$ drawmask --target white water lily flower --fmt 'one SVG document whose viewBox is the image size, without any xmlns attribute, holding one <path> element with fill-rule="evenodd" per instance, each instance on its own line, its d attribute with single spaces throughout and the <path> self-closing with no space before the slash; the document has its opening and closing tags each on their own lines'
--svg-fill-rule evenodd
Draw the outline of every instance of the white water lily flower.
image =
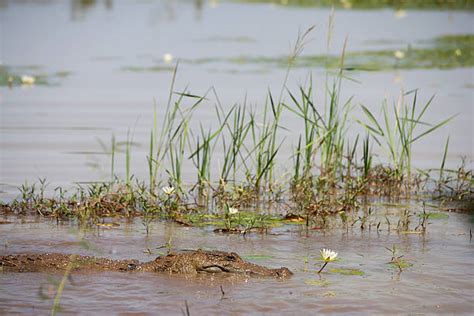
<svg viewBox="0 0 474 316">
<path fill-rule="evenodd" d="M 168 187 L 163 187 L 162 189 L 164 193 L 168 195 L 172 195 L 175 191 L 175 188 L 170 186 L 166 186 Z"/>
<path fill-rule="evenodd" d="M 229 207 L 228 212 L 229 210 L 229 214 L 233 215 L 238 213 L 239 211 L 237 208 Z"/>
<path fill-rule="evenodd" d="M 405 10 L 398 10 L 396 11 L 395 12 L 395 17 L 399 19 L 406 17 L 407 14 Z"/>
<path fill-rule="evenodd" d="M 405 53 L 402 51 L 398 50 L 394 52 L 394 56 L 398 59 L 403 59 L 405 57 Z"/>
<path fill-rule="evenodd" d="M 340 2 L 343 7 L 343 8 L 348 9 L 352 8 L 352 4 L 350 0 L 340 0 Z"/>
<path fill-rule="evenodd" d="M 326 262 L 331 262 L 336 260 L 338 256 L 338 253 L 332 250 L 328 249 L 321 249 L 320 252 L 322 260 Z"/>
<path fill-rule="evenodd" d="M 35 83 L 35 78 L 32 76 L 26 75 L 22 75 L 21 78 L 22 85 L 23 84 L 31 85 Z"/>
<path fill-rule="evenodd" d="M 172 62 L 173 60 L 173 56 L 169 53 L 167 53 L 163 55 L 163 61 L 168 64 Z"/>
</svg>

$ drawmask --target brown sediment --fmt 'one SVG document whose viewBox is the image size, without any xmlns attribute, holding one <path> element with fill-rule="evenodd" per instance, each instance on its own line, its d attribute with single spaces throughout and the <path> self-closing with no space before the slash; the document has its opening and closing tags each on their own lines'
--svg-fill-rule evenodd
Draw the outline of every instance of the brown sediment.
<svg viewBox="0 0 474 316">
<path fill-rule="evenodd" d="M 37 254 L 20 254 L 0 256 L 0 267 L 3 272 L 54 272 L 66 270 L 71 264 L 74 271 L 132 271 L 155 272 L 166 272 L 172 274 L 196 274 L 200 273 L 221 274 L 239 274 L 257 277 L 264 277 L 285 278 L 290 277 L 293 273 L 288 269 L 284 267 L 273 269 L 251 263 L 244 260 L 237 254 L 232 252 L 214 251 L 199 250 L 176 253 L 171 253 L 165 256 L 161 256 L 152 261 L 143 263 L 136 260 L 116 260 L 87 256 L 71 255 L 55 253 Z"/>
</svg>

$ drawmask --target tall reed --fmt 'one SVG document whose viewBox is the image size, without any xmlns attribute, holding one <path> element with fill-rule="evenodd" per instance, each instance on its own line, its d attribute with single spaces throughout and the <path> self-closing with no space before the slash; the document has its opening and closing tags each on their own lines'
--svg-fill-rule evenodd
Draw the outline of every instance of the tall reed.
<svg viewBox="0 0 474 316">
<path fill-rule="evenodd" d="M 372 112 L 366 107 L 361 105 L 366 118 L 367 122 L 358 121 L 371 135 L 378 145 L 384 148 L 391 160 L 394 170 L 396 178 L 401 182 L 406 173 L 408 184 L 410 183 L 412 168 L 412 147 L 415 142 L 443 126 L 447 124 L 455 115 L 434 124 L 423 121 L 424 116 L 432 103 L 433 95 L 418 112 L 417 107 L 417 90 L 412 90 L 402 95 L 397 105 L 393 105 L 393 117 L 390 116 L 386 100 L 382 106 L 383 119 L 377 120 Z M 413 93 L 413 99 L 411 103 L 404 103 L 404 97 Z M 424 130 L 416 134 L 416 130 L 425 126 Z"/>
</svg>

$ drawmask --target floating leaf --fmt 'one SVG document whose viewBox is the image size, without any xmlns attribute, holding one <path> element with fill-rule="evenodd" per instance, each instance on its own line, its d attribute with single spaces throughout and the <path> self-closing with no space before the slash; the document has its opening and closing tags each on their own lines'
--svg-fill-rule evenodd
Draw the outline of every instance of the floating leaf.
<svg viewBox="0 0 474 316">
<path fill-rule="evenodd" d="M 330 283 L 330 282 L 326 280 L 307 280 L 306 279 L 305 284 L 313 286 L 317 286 L 326 287 L 331 284 Z"/>
<path fill-rule="evenodd" d="M 332 297 L 336 296 L 336 293 L 332 291 L 330 291 L 323 293 L 322 296 L 325 297 Z"/>
<path fill-rule="evenodd" d="M 329 271 L 332 273 L 337 273 L 343 275 L 356 275 L 361 276 L 365 274 L 364 272 L 358 269 L 353 269 L 335 268 L 331 268 Z"/>
<path fill-rule="evenodd" d="M 449 215 L 444 213 L 438 212 L 432 212 L 434 213 L 429 213 L 428 216 L 429 219 L 448 219 L 449 217 Z"/>
</svg>

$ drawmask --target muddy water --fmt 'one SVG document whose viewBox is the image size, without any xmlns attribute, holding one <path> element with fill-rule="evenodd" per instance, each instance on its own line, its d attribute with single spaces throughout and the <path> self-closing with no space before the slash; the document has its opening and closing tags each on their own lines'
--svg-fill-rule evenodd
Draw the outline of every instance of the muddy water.
<svg viewBox="0 0 474 316">
<path fill-rule="evenodd" d="M 76 182 L 98 181 L 110 178 L 109 159 L 98 140 L 108 144 L 113 133 L 119 141 L 124 141 L 129 128 L 137 145 L 132 147 L 132 172 L 140 179 L 147 179 L 146 157 L 148 149 L 153 99 L 157 100 L 159 114 L 166 103 L 171 75 L 171 71 L 129 71 L 138 68 L 146 69 L 156 65 L 166 67 L 162 55 L 169 53 L 182 60 L 175 89 L 179 91 L 187 86 L 190 92 L 202 95 L 211 85 L 216 88 L 225 108 L 245 99 L 258 111 L 263 105 L 268 88 L 278 95 L 286 70 L 267 65 L 212 62 L 213 58 L 256 57 L 275 57 L 288 54 L 290 42 L 294 42 L 298 30 L 314 24 L 318 25 L 303 54 L 324 54 L 326 50 L 326 26 L 330 10 L 326 8 L 313 8 L 207 1 L 0 1 L 0 24 L 2 35 L 0 63 L 18 68 L 19 74 L 46 74 L 68 71 L 69 75 L 61 77 L 48 86 L 0 88 L 0 199 L 10 200 L 17 194 L 16 186 L 27 181 L 32 183 L 40 177 L 47 177 L 51 190 L 60 185 L 66 187 Z M 414 149 L 414 167 L 439 167 L 446 137 L 450 135 L 449 167 L 458 166 L 462 155 L 470 165 L 473 156 L 472 131 L 472 68 L 446 69 L 351 72 L 351 77 L 359 82 L 348 81 L 344 86 L 343 97 L 354 96 L 354 104 L 362 103 L 377 112 L 383 99 L 394 100 L 402 90 L 420 89 L 420 100 L 425 101 L 433 94 L 437 95 L 426 121 L 440 121 L 455 113 L 460 114 L 450 126 L 418 143 Z M 403 17 L 388 9 L 372 10 L 336 10 L 332 52 L 338 55 L 347 35 L 349 51 L 392 49 L 403 49 L 443 35 L 472 33 L 472 11 L 407 11 Z M 290 131 L 280 152 L 285 162 L 300 132 L 300 121 L 288 112 L 284 119 L 285 127 Z M 313 73 L 316 90 L 323 91 L 325 74 L 324 69 L 294 69 L 288 83 L 290 88 L 305 81 L 309 72 Z M 211 98 L 194 117 L 196 123 L 211 127 L 216 118 L 211 115 L 215 101 Z M 185 180 L 194 175 L 193 164 L 183 165 Z M 116 174 L 123 175 L 123 155 L 117 155 Z M 209 62 L 196 64 L 189 61 L 210 58 Z M 379 161 L 386 161 L 384 153 L 380 153 Z M 351 129 L 351 136 L 358 129 L 356 124 Z M 241 23 L 244 15 L 247 23 Z"/>
<path fill-rule="evenodd" d="M 472 215 L 450 213 L 448 218 L 431 220 L 426 234 L 399 234 L 382 224 L 378 233 L 375 228 L 363 231 L 355 227 L 349 230 L 307 231 L 299 225 L 290 225 L 274 229 L 271 234 L 242 236 L 214 234 L 210 229 L 186 228 L 170 223 L 155 222 L 151 234 L 147 237 L 139 219 L 131 222 L 119 221 L 121 227 L 80 232 L 75 225 L 61 224 L 42 219 L 9 217 L 2 219 L 12 223 L 0 225 L 1 255 L 28 252 L 53 252 L 75 253 L 115 258 L 134 258 L 144 261 L 151 260 L 161 249 L 156 249 L 171 239 L 174 249 L 217 249 L 237 252 L 250 261 L 272 267 L 286 266 L 296 274 L 289 280 L 259 279 L 234 280 L 204 275 L 196 277 L 174 276 L 165 274 L 117 273 L 72 274 L 63 292 L 61 307 L 63 312 L 86 315 L 96 313 L 182 314 L 187 301 L 191 314 L 287 314 L 342 313 L 361 314 L 416 313 L 468 314 L 473 312 L 474 278 L 474 249 L 468 234 L 473 222 Z M 52 307 L 55 290 L 54 280 L 60 280 L 61 276 L 38 273 L 0 273 L 0 314 L 23 313 L 48 313 Z M 320 276 L 315 273 L 320 266 L 316 258 L 321 247 L 327 247 L 338 250 L 341 260 L 328 266 Z M 386 248 L 394 245 L 411 265 L 401 273 L 389 264 L 391 254 Z M 357 269 L 364 275 L 340 275 L 329 268 Z M 394 213 L 388 210 L 381 217 Z M 152 250 L 153 255 L 145 253 L 146 249 Z M 226 293 L 222 298 L 220 285 Z"/>
</svg>

